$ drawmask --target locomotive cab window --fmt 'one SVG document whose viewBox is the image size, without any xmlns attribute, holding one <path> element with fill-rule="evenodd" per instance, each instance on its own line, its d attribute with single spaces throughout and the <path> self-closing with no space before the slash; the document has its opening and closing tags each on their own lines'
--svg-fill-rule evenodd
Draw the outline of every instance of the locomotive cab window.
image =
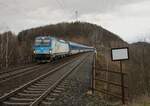
<svg viewBox="0 0 150 106">
<path fill-rule="evenodd" d="M 43 42 L 44 45 L 49 45 L 51 41 L 49 40 L 51 39 L 44 39 Z"/>
<path fill-rule="evenodd" d="M 36 39 L 35 41 L 35 45 L 40 45 L 42 41 L 41 39 Z"/>
<path fill-rule="evenodd" d="M 49 45 L 51 42 L 51 40 L 49 39 L 36 39 L 35 41 L 35 45 Z"/>
</svg>

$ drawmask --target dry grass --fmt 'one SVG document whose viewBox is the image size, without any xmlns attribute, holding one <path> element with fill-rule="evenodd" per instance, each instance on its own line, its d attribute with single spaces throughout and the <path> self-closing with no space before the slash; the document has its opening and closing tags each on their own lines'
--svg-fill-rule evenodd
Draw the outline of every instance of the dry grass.
<svg viewBox="0 0 150 106">
<path fill-rule="evenodd" d="M 140 97 L 132 101 L 132 103 L 128 103 L 130 104 L 126 106 L 150 106 L 150 97 L 146 96 L 141 96 L 143 97 Z"/>
</svg>

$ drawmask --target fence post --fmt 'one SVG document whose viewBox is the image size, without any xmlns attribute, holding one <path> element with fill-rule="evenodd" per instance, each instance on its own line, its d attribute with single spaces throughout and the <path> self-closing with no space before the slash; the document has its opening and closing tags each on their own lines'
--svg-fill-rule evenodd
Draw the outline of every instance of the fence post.
<svg viewBox="0 0 150 106">
<path fill-rule="evenodd" d="M 95 84 L 95 71 L 96 59 L 96 53 L 95 51 L 93 57 L 92 70 L 92 94 L 94 94 Z"/>
<path fill-rule="evenodd" d="M 125 96 L 124 83 L 124 75 L 122 69 L 122 62 L 120 60 L 120 66 L 121 78 L 121 82 L 122 94 L 122 103 L 125 104 Z"/>
</svg>

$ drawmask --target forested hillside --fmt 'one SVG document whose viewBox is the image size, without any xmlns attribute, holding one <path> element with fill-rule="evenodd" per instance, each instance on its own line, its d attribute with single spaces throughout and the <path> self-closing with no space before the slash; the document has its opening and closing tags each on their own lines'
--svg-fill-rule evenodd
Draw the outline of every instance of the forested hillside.
<svg viewBox="0 0 150 106">
<path fill-rule="evenodd" d="M 104 45 L 110 47 L 111 45 L 112 44 L 116 42 L 125 42 L 118 36 L 107 30 L 99 26 L 93 24 L 80 22 L 76 22 L 74 23 L 61 23 L 54 25 L 49 25 L 41 27 L 35 28 L 30 29 L 26 30 L 23 31 L 18 34 L 19 41 L 31 41 L 33 40 L 35 36 L 46 35 L 50 35 L 61 39 L 74 41 L 75 42 L 81 43 L 89 45 L 94 45 L 96 40 L 97 44 Z"/>
</svg>

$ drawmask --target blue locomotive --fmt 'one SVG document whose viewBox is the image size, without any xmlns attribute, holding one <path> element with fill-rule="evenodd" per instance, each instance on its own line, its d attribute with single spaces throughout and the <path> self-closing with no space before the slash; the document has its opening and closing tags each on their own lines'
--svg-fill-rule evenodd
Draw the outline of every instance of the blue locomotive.
<svg viewBox="0 0 150 106">
<path fill-rule="evenodd" d="M 94 51 L 94 48 L 92 47 L 87 46 L 72 42 L 68 41 L 61 40 L 50 36 L 38 36 L 40 37 L 36 37 L 35 40 L 33 48 L 34 56 L 35 61 L 50 61 L 58 57 L 64 57 L 70 55 L 79 53 L 83 52 Z"/>
</svg>

